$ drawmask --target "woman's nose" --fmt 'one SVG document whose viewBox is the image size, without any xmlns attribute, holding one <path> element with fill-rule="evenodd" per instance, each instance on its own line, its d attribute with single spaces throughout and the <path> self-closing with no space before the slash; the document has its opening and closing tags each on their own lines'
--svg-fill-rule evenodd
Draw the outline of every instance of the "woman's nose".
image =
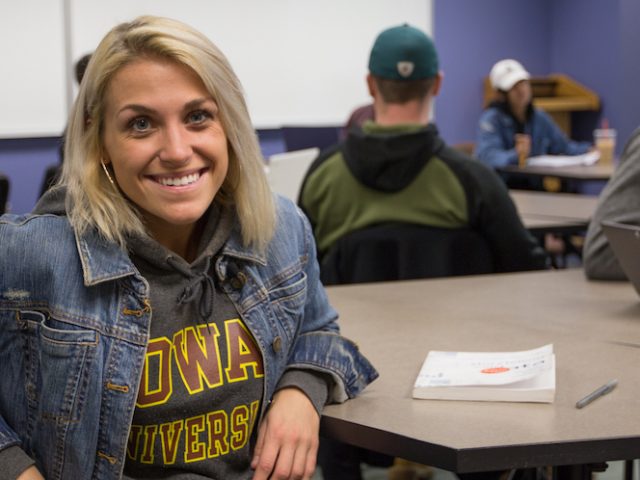
<svg viewBox="0 0 640 480">
<path fill-rule="evenodd" d="M 160 160 L 164 162 L 177 163 L 181 164 L 187 162 L 190 158 L 192 154 L 192 149 L 189 139 L 189 135 L 187 131 L 179 126 L 170 126 L 165 129 L 163 137 L 163 143 L 159 155 Z"/>
</svg>

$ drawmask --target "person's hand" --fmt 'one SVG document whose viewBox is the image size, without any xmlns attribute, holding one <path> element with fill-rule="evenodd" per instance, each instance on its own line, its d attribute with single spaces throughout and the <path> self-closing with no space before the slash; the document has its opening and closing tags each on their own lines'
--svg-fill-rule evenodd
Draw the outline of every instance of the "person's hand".
<svg viewBox="0 0 640 480">
<path fill-rule="evenodd" d="M 319 439 L 319 430 L 320 418 L 312 403 L 302 391 L 296 388 L 284 388 L 275 394 L 269 409 L 259 428 L 257 442 L 251 466 L 255 471 L 253 480 L 279 479 L 311 479 L 315 469 Z"/>
<path fill-rule="evenodd" d="M 547 233 L 544 238 L 545 248 L 546 251 L 554 255 L 563 254 L 566 248 L 564 240 L 559 236 L 551 233 Z"/>
<path fill-rule="evenodd" d="M 529 156 L 531 148 L 531 137 L 526 134 L 515 134 L 515 149 L 518 154 L 518 158 L 520 159 L 524 158 L 525 159 Z"/>
<path fill-rule="evenodd" d="M 44 478 L 35 466 L 31 466 L 24 471 L 18 476 L 16 480 L 44 480 Z"/>
</svg>

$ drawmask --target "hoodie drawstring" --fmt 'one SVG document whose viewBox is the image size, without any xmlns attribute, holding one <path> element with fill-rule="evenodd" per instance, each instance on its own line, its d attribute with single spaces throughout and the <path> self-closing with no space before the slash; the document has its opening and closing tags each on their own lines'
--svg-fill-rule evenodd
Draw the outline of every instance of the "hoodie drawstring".
<svg viewBox="0 0 640 480">
<path fill-rule="evenodd" d="M 209 329 L 209 323 L 213 311 L 215 291 L 215 286 L 214 279 L 206 273 L 209 269 L 211 258 L 207 259 L 204 269 L 199 273 L 194 273 L 183 265 L 176 257 L 169 256 L 166 260 L 173 268 L 189 280 L 189 281 L 177 299 L 177 304 L 182 305 L 195 302 L 199 300 L 198 307 L 198 313 Z"/>
<path fill-rule="evenodd" d="M 214 295 L 215 286 L 212 277 L 202 273 L 192 277 L 187 285 L 179 296 L 177 300 L 178 305 L 182 305 L 193 302 L 200 298 L 198 308 L 199 314 L 203 320 L 208 322 L 213 311 Z"/>
</svg>

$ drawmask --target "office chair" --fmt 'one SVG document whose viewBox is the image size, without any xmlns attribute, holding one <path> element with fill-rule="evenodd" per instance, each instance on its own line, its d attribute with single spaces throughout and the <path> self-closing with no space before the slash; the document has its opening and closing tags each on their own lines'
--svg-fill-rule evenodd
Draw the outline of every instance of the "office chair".
<svg viewBox="0 0 640 480">
<path fill-rule="evenodd" d="M 319 148 L 310 148 L 306 149 L 275 154 L 269 157 L 266 169 L 267 179 L 273 192 L 280 194 L 290 199 L 294 202 L 297 202 L 300 188 L 305 175 L 310 165 L 319 153 Z"/>
<path fill-rule="evenodd" d="M 385 223 L 364 228 L 345 235 L 336 242 L 322 258 L 320 263 L 321 279 L 325 285 L 401 280 L 475 274 L 491 273 L 495 271 L 493 257 L 487 242 L 478 232 L 468 228 L 450 229 L 404 223 Z M 360 463 L 383 467 L 401 467 L 410 473 L 429 472 L 426 466 L 399 465 L 400 459 L 328 439 L 322 438 L 320 443 L 319 464 L 325 478 L 345 480 L 360 479 Z"/>
<path fill-rule="evenodd" d="M 8 178 L 0 173 L 0 214 L 6 213 L 7 209 L 7 204 L 9 193 L 10 187 L 10 183 Z"/>
<path fill-rule="evenodd" d="M 489 273 L 495 272 L 493 256 L 485 239 L 477 232 L 469 228 L 451 229 L 403 223 L 386 223 L 365 228 L 348 234 L 339 239 L 321 260 L 321 278 L 325 285 L 414 279 Z"/>
<path fill-rule="evenodd" d="M 339 137 L 340 127 L 305 127 L 283 126 L 282 131 L 283 136 L 287 151 L 301 150 L 309 148 L 317 147 L 321 150 L 335 144 L 339 141 Z"/>
<path fill-rule="evenodd" d="M 475 148 L 475 142 L 461 142 L 456 144 L 452 145 L 453 148 L 462 152 L 469 156 L 473 157 L 474 156 Z"/>
</svg>

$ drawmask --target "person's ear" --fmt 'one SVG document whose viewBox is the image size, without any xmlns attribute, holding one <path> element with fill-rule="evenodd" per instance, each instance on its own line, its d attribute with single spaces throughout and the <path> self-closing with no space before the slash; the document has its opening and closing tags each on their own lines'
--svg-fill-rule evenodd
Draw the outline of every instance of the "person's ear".
<svg viewBox="0 0 640 480">
<path fill-rule="evenodd" d="M 366 78 L 367 85 L 370 96 L 374 98 L 375 99 L 377 95 L 377 87 L 375 81 L 375 80 L 371 74 L 368 74 Z"/>
<path fill-rule="evenodd" d="M 434 82 L 432 87 L 431 90 L 431 95 L 433 96 L 437 96 L 440 90 L 442 83 L 444 75 L 442 71 L 439 71 L 435 78 L 434 77 Z"/>
</svg>

